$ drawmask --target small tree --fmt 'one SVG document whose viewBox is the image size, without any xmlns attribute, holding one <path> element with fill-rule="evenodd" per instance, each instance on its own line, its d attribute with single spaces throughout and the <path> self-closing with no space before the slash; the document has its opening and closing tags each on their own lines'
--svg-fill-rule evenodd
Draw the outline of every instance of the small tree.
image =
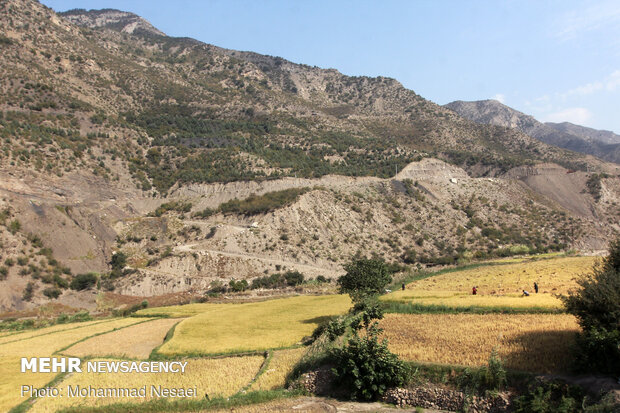
<svg viewBox="0 0 620 413">
<path fill-rule="evenodd" d="M 287 271 L 284 275 L 287 285 L 292 286 L 301 285 L 304 281 L 304 275 L 298 271 Z"/>
<path fill-rule="evenodd" d="M 124 269 L 127 263 L 127 255 L 120 250 L 112 255 L 110 262 L 112 269 L 110 273 L 110 278 L 118 278 L 124 275 Z"/>
<path fill-rule="evenodd" d="M 591 273 L 584 276 L 577 281 L 579 288 L 562 297 L 568 312 L 575 315 L 583 330 L 577 340 L 580 353 L 577 358 L 577 367 L 583 370 L 598 371 L 605 373 L 617 373 L 620 369 L 620 237 L 610 243 L 609 254 L 601 263 L 595 265 Z"/>
<path fill-rule="evenodd" d="M 93 286 L 97 283 L 97 278 L 98 280 L 97 274 L 93 273 L 87 273 L 85 274 L 79 274 L 74 277 L 70 284 L 70 288 L 74 290 L 78 290 L 78 291 L 87 289 Z"/>
<path fill-rule="evenodd" d="M 371 259 L 362 258 L 353 261 L 345 266 L 346 274 L 342 276 L 338 279 L 338 283 L 340 292 L 349 294 L 353 302 L 357 303 L 362 301 L 366 298 L 381 294 L 391 280 L 389 270 L 385 262 L 380 259 Z"/>
</svg>

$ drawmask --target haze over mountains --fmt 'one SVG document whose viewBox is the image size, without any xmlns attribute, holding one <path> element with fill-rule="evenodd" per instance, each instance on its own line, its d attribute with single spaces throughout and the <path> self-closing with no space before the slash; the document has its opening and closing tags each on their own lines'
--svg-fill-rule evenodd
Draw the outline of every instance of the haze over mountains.
<svg viewBox="0 0 620 413">
<path fill-rule="evenodd" d="M 620 163 L 620 136 L 610 131 L 597 130 L 565 122 L 561 123 L 543 123 L 530 116 L 509 107 L 495 100 L 485 100 L 481 101 L 455 101 L 444 105 L 462 116 L 477 123 L 496 125 L 516 129 L 546 143 L 579 152 L 593 155 L 612 162 Z"/>
<path fill-rule="evenodd" d="M 298 269 L 308 276 L 336 277 L 352 255 L 373 252 L 398 265 L 438 265 L 492 256 L 568 249 L 601 250 L 620 229 L 620 167 L 592 156 L 549 145 L 519 130 L 471 121 L 408 90 L 395 79 L 344 76 L 339 71 L 291 63 L 281 58 L 219 48 L 192 39 L 168 37 L 141 17 L 116 10 L 55 12 L 32 0 L 10 0 L 0 3 L 0 240 L 5 271 L 0 271 L 0 308 L 21 309 L 55 300 L 69 306 L 95 306 L 94 292 L 66 289 L 76 273 L 98 272 L 101 292 L 146 296 L 183 293 L 203 295 L 206 290 L 239 278 L 250 280 L 283 269 Z M 122 252 L 127 262 L 113 257 Z"/>
</svg>

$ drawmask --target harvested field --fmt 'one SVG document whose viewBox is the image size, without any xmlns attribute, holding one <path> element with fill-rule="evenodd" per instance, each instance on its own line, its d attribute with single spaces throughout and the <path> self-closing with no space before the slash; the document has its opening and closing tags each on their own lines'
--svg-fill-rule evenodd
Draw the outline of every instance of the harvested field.
<svg viewBox="0 0 620 413">
<path fill-rule="evenodd" d="M 56 373 L 20 373 L 20 357 L 43 357 L 50 356 L 57 351 L 87 337 L 145 321 L 144 319 L 122 318 L 88 324 L 82 323 L 66 324 L 67 329 L 8 343 L 0 344 L 0 384 L 0 411 L 7 411 L 16 405 L 26 400 L 20 397 L 20 386 L 25 383 L 37 387 L 42 387 L 55 377 Z"/>
<path fill-rule="evenodd" d="M 429 305 L 442 305 L 452 307 L 501 307 L 524 308 L 536 307 L 554 309 L 562 308 L 562 302 L 555 295 L 566 293 L 577 285 L 575 281 L 579 275 L 589 272 L 597 258 L 591 257 L 559 257 L 540 260 L 526 260 L 519 262 L 485 266 L 457 271 L 448 272 L 410 283 L 404 291 L 399 290 L 384 296 L 382 300 L 406 302 Z M 533 286 L 536 281 L 539 286 L 539 293 L 535 294 Z M 473 286 L 477 286 L 478 294 L 474 296 L 471 292 Z M 530 297 L 522 297 L 523 289 L 530 293 Z"/>
<path fill-rule="evenodd" d="M 204 304 L 206 311 L 183 321 L 176 327 L 174 336 L 159 349 L 160 353 L 168 355 L 199 354 L 219 354 L 265 350 L 290 347 L 299 343 L 303 337 L 310 335 L 319 324 L 333 316 L 346 312 L 351 304 L 349 297 L 342 295 L 332 295 L 328 296 L 302 296 L 243 304 Z"/>
<path fill-rule="evenodd" d="M 61 331 L 71 330 L 72 329 L 81 328 L 108 321 L 109 320 L 93 320 L 95 321 L 81 322 L 77 323 L 59 324 L 53 326 L 37 329 L 20 331 L 18 332 L 13 332 L 4 336 L 0 337 L 0 345 L 6 343 L 30 338 L 44 335 Z"/>
<path fill-rule="evenodd" d="M 284 387 L 287 375 L 302 357 L 307 349 L 303 346 L 302 348 L 298 348 L 275 351 L 267 369 L 250 388 L 250 390 L 272 390 Z"/>
<path fill-rule="evenodd" d="M 221 396 L 226 397 L 234 394 L 250 382 L 257 373 L 264 360 L 263 356 L 248 356 L 244 357 L 231 357 L 212 359 L 189 359 L 184 373 L 153 374 L 131 373 L 90 373 L 86 372 L 72 375 L 58 385 L 66 393 L 67 386 L 74 386 L 105 388 L 139 388 L 146 385 L 146 398 L 118 397 L 100 398 L 92 397 L 80 398 L 82 397 L 45 398 L 37 400 L 30 412 L 34 413 L 53 412 L 61 408 L 73 406 L 98 406 L 118 402 L 140 403 L 152 399 L 151 392 L 151 386 L 160 386 L 170 388 L 196 388 L 198 398 L 204 398 L 207 393 L 210 397 Z"/>
<path fill-rule="evenodd" d="M 226 306 L 230 304 L 227 304 L 194 303 L 190 304 L 161 307 L 151 307 L 140 310 L 135 314 L 142 316 L 164 316 L 178 318 L 189 317 L 214 310 L 218 306 Z"/>
<path fill-rule="evenodd" d="M 472 314 L 387 314 L 380 324 L 384 331 L 384 337 L 388 338 L 390 349 L 406 360 L 470 366 L 481 366 L 486 364 L 493 349 L 496 348 L 506 367 L 519 370 L 541 373 L 566 372 L 570 359 L 566 357 L 579 329 L 576 320 L 572 315 L 558 314 L 521 314 L 517 315 L 499 314 L 476 315 Z"/>
<path fill-rule="evenodd" d="M 64 351 L 63 354 L 80 357 L 89 356 L 109 357 L 114 356 L 146 359 L 154 348 L 162 344 L 165 337 L 168 332 L 180 319 L 176 319 L 169 318 L 165 319 L 159 319 L 132 326 L 116 331 L 93 337 L 85 341 L 78 343 Z"/>
</svg>

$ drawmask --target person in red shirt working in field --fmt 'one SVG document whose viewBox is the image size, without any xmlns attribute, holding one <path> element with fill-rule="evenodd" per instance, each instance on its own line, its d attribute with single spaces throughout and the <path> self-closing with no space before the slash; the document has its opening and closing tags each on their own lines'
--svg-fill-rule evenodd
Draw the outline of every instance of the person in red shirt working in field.
<svg viewBox="0 0 620 413">
<path fill-rule="evenodd" d="M 477 287 L 475 286 L 473 287 L 472 288 L 472 295 L 477 295 Z"/>
</svg>

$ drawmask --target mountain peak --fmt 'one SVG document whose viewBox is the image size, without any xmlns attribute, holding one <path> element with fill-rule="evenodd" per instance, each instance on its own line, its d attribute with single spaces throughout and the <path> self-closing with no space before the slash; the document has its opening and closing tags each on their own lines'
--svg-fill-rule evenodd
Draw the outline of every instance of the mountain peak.
<svg viewBox="0 0 620 413">
<path fill-rule="evenodd" d="M 133 13 L 122 11 L 115 9 L 87 10 L 83 9 L 72 9 L 58 14 L 77 25 L 93 29 L 98 28 L 106 28 L 125 33 L 133 33 L 137 30 L 142 30 L 155 35 L 165 36 L 165 34 L 156 28 L 149 22 L 145 19 Z"/>
</svg>

